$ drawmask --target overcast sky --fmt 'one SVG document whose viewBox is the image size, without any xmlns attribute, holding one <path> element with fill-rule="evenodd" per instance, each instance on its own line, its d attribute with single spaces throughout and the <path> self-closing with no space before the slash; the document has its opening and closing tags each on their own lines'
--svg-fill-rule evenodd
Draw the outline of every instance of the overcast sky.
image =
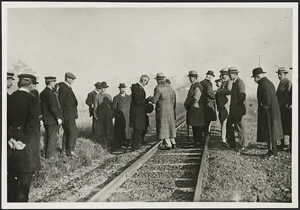
<svg viewBox="0 0 300 210">
<path fill-rule="evenodd" d="M 61 82 L 67 70 L 78 76 L 73 88 L 81 103 L 85 100 L 87 93 L 95 88 L 93 84 L 98 81 L 106 81 L 110 86 L 107 91 L 113 96 L 118 92 L 117 86 L 121 82 L 125 82 L 129 87 L 133 83 L 137 82 L 141 74 L 149 74 L 154 75 L 159 72 L 163 72 L 167 76 L 172 78 L 175 86 L 189 82 L 186 75 L 189 70 L 197 70 L 202 80 L 207 70 L 213 70 L 218 76 L 218 71 L 224 67 L 236 66 L 241 70 L 240 77 L 246 82 L 246 90 L 249 95 L 256 93 L 256 85 L 251 77 L 251 70 L 258 66 L 258 55 L 261 55 L 261 66 L 268 73 L 267 75 L 277 87 L 278 82 L 275 65 L 288 67 L 292 67 L 292 9 L 247 9 L 237 8 L 233 9 L 201 8 L 100 8 L 78 8 L 68 9 L 51 8 L 47 9 L 8 9 L 7 53 L 8 61 L 8 67 L 19 59 L 25 60 L 28 65 L 36 72 L 40 82 L 38 89 L 42 90 L 44 86 L 44 77 L 50 75 L 57 76 Z M 147 95 L 152 94 L 156 83 L 152 76 L 147 90 Z"/>
</svg>

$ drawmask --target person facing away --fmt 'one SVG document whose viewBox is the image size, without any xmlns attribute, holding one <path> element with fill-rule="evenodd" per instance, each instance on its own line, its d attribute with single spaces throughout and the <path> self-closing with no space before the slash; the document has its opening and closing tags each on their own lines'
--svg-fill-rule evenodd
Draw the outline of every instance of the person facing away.
<svg viewBox="0 0 300 210">
<path fill-rule="evenodd" d="M 115 116 L 114 137 L 116 147 L 119 149 L 123 146 L 128 147 L 132 137 L 132 130 L 129 126 L 129 114 L 131 103 L 131 96 L 126 94 L 126 90 L 127 86 L 126 87 L 125 83 L 120 83 L 118 87 L 119 89 L 119 94 L 114 97 L 113 100 L 113 105 Z"/>
<path fill-rule="evenodd" d="M 193 136 L 194 146 L 198 148 L 199 144 L 204 144 L 204 141 L 202 135 L 202 131 L 204 124 L 205 120 L 204 119 L 204 113 L 203 104 L 201 100 L 201 99 L 203 88 L 199 81 L 198 80 L 198 72 L 193 70 L 191 70 L 188 75 L 191 85 L 187 95 L 187 97 L 184 103 L 184 106 L 187 111 L 187 124 L 188 126 L 192 126 Z"/>
<path fill-rule="evenodd" d="M 14 73 L 12 73 L 8 72 L 7 75 L 7 89 L 10 89 L 11 88 L 13 84 L 13 80 L 15 80 L 13 76 L 14 76 Z M 9 96 L 9 95 L 7 92 L 7 100 Z"/>
<path fill-rule="evenodd" d="M 132 151 L 139 149 L 142 145 L 142 143 L 144 140 L 148 124 L 147 119 L 148 121 L 148 117 L 146 111 L 146 103 L 147 105 L 146 94 L 144 88 L 148 83 L 149 81 L 149 76 L 145 75 L 142 75 L 139 82 L 135 84 L 132 84 L 131 89 L 131 96 L 132 102 L 130 108 L 130 113 L 129 126 L 133 129 L 132 136 Z"/>
<path fill-rule="evenodd" d="M 30 74 L 20 74 L 18 85 L 19 89 L 12 94 L 8 102 L 7 113 L 7 138 L 8 142 L 7 151 L 7 196 L 8 202 L 28 202 L 28 197 L 30 188 L 34 173 L 41 168 L 40 160 L 39 123 L 38 103 L 35 97 L 30 93 L 32 85 L 36 77 Z"/>
<path fill-rule="evenodd" d="M 244 103 L 246 99 L 246 94 L 245 85 L 243 81 L 238 75 L 239 72 L 237 67 L 230 67 L 228 70 L 230 80 L 232 81 L 231 97 L 229 113 L 226 126 L 227 132 L 226 134 L 230 148 L 237 150 L 245 150 L 248 145 L 248 143 L 245 134 L 245 127 L 243 119 L 243 117 L 246 113 L 246 108 Z M 236 129 L 240 141 L 238 147 L 236 147 L 236 144 L 234 132 L 235 128 Z"/>
<path fill-rule="evenodd" d="M 59 103 L 55 94 L 54 91 L 56 83 L 56 77 L 51 76 L 47 76 L 46 78 L 45 76 L 45 82 L 46 86 L 44 90 L 42 91 L 40 95 L 41 103 L 41 109 L 43 118 L 43 122 L 45 129 L 45 143 L 44 148 L 45 154 L 45 158 L 51 158 L 55 156 L 56 146 L 59 137 L 58 135 L 59 127 L 62 123 L 62 113 L 60 108 L 59 107 Z"/>
<path fill-rule="evenodd" d="M 156 109 L 156 128 L 157 136 L 158 140 L 163 140 L 166 145 L 165 149 L 170 149 L 176 147 L 175 137 L 176 138 L 175 122 L 176 118 L 175 116 L 176 102 L 176 96 L 175 92 L 168 83 L 165 82 L 165 77 L 163 73 L 158 73 L 155 78 L 157 81 L 157 85 L 154 90 L 154 94 L 151 98 L 152 103 L 156 104 L 155 111 Z"/>
<path fill-rule="evenodd" d="M 268 153 L 263 157 L 268 157 L 266 158 L 277 156 L 277 142 L 283 138 L 283 134 L 281 122 L 280 110 L 277 99 L 275 87 L 271 81 L 265 76 L 265 73 L 262 68 L 259 67 L 252 70 L 254 81 L 258 84 L 257 93 L 258 106 L 257 135 L 257 142 L 267 142 L 268 149 Z"/>
<path fill-rule="evenodd" d="M 101 85 L 101 84 L 102 83 L 98 82 L 94 84 L 95 88 L 95 90 L 94 90 L 89 93 L 88 93 L 85 103 L 88 105 L 89 109 L 89 116 L 92 117 L 92 135 L 95 135 L 95 125 L 94 110 L 94 106 L 96 95 L 100 93 Z"/>
<path fill-rule="evenodd" d="M 291 151 L 292 135 L 292 83 L 287 77 L 287 73 L 288 75 L 289 71 L 287 71 L 285 67 L 279 67 L 278 71 L 276 72 L 280 81 L 280 82 L 277 89 L 277 96 L 280 109 L 282 124 L 283 128 L 284 138 L 281 139 L 281 144 L 279 148 L 280 149 L 287 150 Z M 290 142 L 288 147 L 286 147 L 285 143 L 285 139 Z"/>
<path fill-rule="evenodd" d="M 78 102 L 76 97 L 71 87 L 74 82 L 76 78 L 74 74 L 73 74 L 69 72 L 65 73 L 65 81 L 60 83 L 59 84 L 59 101 L 63 115 L 63 121 L 62 126 L 64 131 L 63 135 L 62 146 L 62 151 L 63 149 L 62 155 L 65 151 L 67 156 L 76 157 L 78 157 L 76 153 L 75 152 L 76 143 L 78 134 L 78 129 L 75 121 L 78 117 L 77 106 L 78 106 Z"/>
<path fill-rule="evenodd" d="M 100 93 L 96 95 L 95 101 L 94 104 L 94 117 L 96 121 L 95 122 L 95 134 L 100 137 L 100 141 L 104 149 L 106 149 L 110 150 L 113 145 L 112 146 L 113 136 L 113 121 L 114 115 L 113 111 L 112 100 L 110 95 L 106 93 L 106 89 L 109 87 L 106 82 L 102 82 L 100 88 Z"/>
</svg>

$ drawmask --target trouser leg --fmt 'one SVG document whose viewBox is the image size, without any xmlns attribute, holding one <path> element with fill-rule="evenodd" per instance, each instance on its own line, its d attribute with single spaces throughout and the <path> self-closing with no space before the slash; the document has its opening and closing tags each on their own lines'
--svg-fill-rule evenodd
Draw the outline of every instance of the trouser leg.
<svg viewBox="0 0 300 210">
<path fill-rule="evenodd" d="M 193 140 L 195 145 L 197 142 L 203 143 L 201 142 L 203 142 L 202 135 L 202 127 L 200 126 L 192 126 L 193 134 Z"/>
<path fill-rule="evenodd" d="M 17 193 L 18 181 L 17 177 L 17 173 L 8 172 L 7 177 L 7 201 L 10 202 L 15 202 L 16 197 Z"/>
<path fill-rule="evenodd" d="M 226 141 L 226 129 L 227 119 L 226 119 L 222 122 L 221 123 L 221 133 L 222 141 Z"/>
<path fill-rule="evenodd" d="M 16 202 L 28 202 L 28 199 L 29 191 L 33 176 L 33 173 L 31 172 L 29 173 L 19 173 L 18 178 L 18 189 L 16 198 Z"/>
<path fill-rule="evenodd" d="M 64 120 L 64 123 L 62 125 L 63 130 L 62 145 L 62 151 L 67 151 L 67 144 L 69 133 L 68 135 L 68 130 L 66 126 L 66 122 Z"/>
<path fill-rule="evenodd" d="M 228 141 L 229 146 L 233 148 L 237 147 L 236 146 L 234 131 L 232 116 L 230 114 L 227 120 L 226 129 L 227 130 L 226 134 Z"/>
<path fill-rule="evenodd" d="M 132 138 L 132 147 L 133 149 L 137 149 L 140 148 L 142 140 L 144 135 L 142 134 L 144 133 L 143 130 L 137 129 L 133 129 Z"/>
<path fill-rule="evenodd" d="M 52 125 L 45 125 L 46 135 L 46 145 L 45 149 L 46 149 L 45 153 L 45 157 L 47 158 L 52 157 L 55 155 L 56 146 L 59 136 L 58 138 L 58 133 L 59 125 L 54 124 Z"/>
<path fill-rule="evenodd" d="M 67 152 L 70 152 L 75 150 L 76 143 L 78 132 L 78 130 L 76 124 L 75 119 L 71 119 L 69 120 L 65 120 L 64 125 L 64 135 L 66 130 L 67 131 L 66 134 L 66 142 L 65 140 L 66 148 Z"/>
<path fill-rule="evenodd" d="M 235 127 L 237 131 L 241 146 L 246 147 L 248 146 L 248 143 L 246 139 L 245 132 L 245 127 L 243 121 L 244 120 L 239 121 L 241 122 L 235 123 Z"/>
</svg>

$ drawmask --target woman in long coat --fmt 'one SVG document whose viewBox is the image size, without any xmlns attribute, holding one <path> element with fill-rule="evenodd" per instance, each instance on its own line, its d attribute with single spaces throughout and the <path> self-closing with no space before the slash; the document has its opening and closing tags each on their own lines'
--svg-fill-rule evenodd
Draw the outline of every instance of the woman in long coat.
<svg viewBox="0 0 300 210">
<path fill-rule="evenodd" d="M 278 103 L 277 98 L 275 87 L 271 81 L 267 78 L 263 76 L 257 81 L 258 85 L 257 94 L 258 103 L 258 107 L 257 140 L 259 142 L 267 142 L 268 146 L 269 152 L 268 154 L 273 155 L 271 154 L 277 155 L 277 150 L 276 146 L 278 141 L 279 141 L 283 138 L 283 134 L 281 120 L 280 111 Z M 253 72 L 253 77 L 257 78 L 258 77 L 264 73 L 261 68 L 256 68 L 257 70 Z"/>
<path fill-rule="evenodd" d="M 106 82 L 102 82 L 101 87 L 101 91 L 100 93 L 96 95 L 94 105 L 94 116 L 96 120 L 95 123 L 95 135 L 99 136 L 104 148 L 106 148 L 112 145 L 110 145 L 113 139 L 113 124 L 112 120 L 114 116 L 112 102 L 111 96 L 108 94 L 106 92 L 107 85 Z"/>
</svg>

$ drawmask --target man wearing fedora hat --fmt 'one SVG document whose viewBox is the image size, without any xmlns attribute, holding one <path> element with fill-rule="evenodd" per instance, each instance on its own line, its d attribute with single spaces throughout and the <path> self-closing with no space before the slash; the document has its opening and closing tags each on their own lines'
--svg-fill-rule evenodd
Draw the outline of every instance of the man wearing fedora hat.
<svg viewBox="0 0 300 210">
<path fill-rule="evenodd" d="M 184 106 L 187 111 L 187 124 L 188 126 L 192 126 L 193 136 L 194 145 L 196 148 L 200 142 L 200 144 L 204 143 L 202 136 L 202 128 L 204 125 L 204 117 L 203 104 L 201 101 L 203 88 L 199 81 L 198 80 L 198 72 L 193 70 L 191 70 L 188 75 L 191 85 L 190 89 L 189 89 L 187 97 L 184 103 Z"/>
<path fill-rule="evenodd" d="M 13 84 L 14 76 L 13 78 L 14 74 L 15 73 L 12 73 L 8 72 L 7 75 L 7 89 L 10 89 Z M 7 92 L 7 99 L 9 95 Z"/>
<path fill-rule="evenodd" d="M 275 87 L 271 81 L 265 76 L 265 73 L 262 68 L 259 67 L 252 70 L 254 80 L 258 85 L 257 93 L 258 105 L 258 111 L 257 134 L 257 142 L 267 142 L 269 152 L 265 156 L 267 157 L 277 156 L 277 141 L 281 140 L 283 136 L 280 113 Z"/>
<path fill-rule="evenodd" d="M 114 116 L 112 103 L 112 99 L 110 95 L 106 93 L 106 89 L 109 87 L 106 82 L 102 82 L 100 88 L 100 93 L 96 95 L 94 105 L 94 117 L 96 121 L 95 122 L 95 134 L 100 137 L 100 141 L 104 149 L 108 149 L 109 150 L 114 148 L 112 148 L 113 135 L 113 120 Z"/>
<path fill-rule="evenodd" d="M 47 76 L 46 78 L 45 76 L 45 82 L 46 86 L 44 90 L 42 91 L 40 95 L 41 103 L 41 109 L 43 118 L 43 122 L 45 129 L 46 136 L 45 141 L 44 150 L 45 154 L 45 158 L 50 158 L 54 157 L 56 148 L 56 145 L 59 138 L 58 135 L 59 127 L 62 123 L 62 113 L 60 108 L 59 107 L 59 103 L 56 96 L 54 92 L 54 90 L 56 83 L 56 77 L 51 76 Z"/>
<path fill-rule="evenodd" d="M 101 85 L 101 83 L 99 82 L 97 82 L 93 85 L 95 86 L 95 90 L 94 90 L 89 93 L 88 92 L 87 98 L 85 102 L 88 105 L 89 109 L 89 116 L 92 117 L 92 135 L 95 135 L 95 123 L 94 112 L 94 108 L 93 108 L 96 96 L 96 95 L 100 93 Z"/>
<path fill-rule="evenodd" d="M 130 122 L 129 127 L 133 128 L 132 139 L 132 150 L 135 150 L 140 148 L 144 139 L 146 132 L 148 126 L 146 109 L 146 105 L 148 101 L 146 99 L 146 94 L 144 88 L 148 83 L 150 78 L 146 75 L 142 75 L 139 82 L 135 84 L 132 84 L 131 89 L 131 97 L 132 101 L 130 109 Z"/>
<path fill-rule="evenodd" d="M 30 93 L 31 87 L 36 78 L 34 75 L 28 74 L 20 74 L 18 84 L 19 89 L 16 91 L 9 97 L 7 109 L 7 128 L 8 126 L 7 135 L 8 140 L 7 153 L 7 196 L 8 202 L 28 202 L 28 198 L 30 187 L 34 173 L 40 169 L 40 155 L 39 122 L 38 103 L 34 96 Z"/>
<path fill-rule="evenodd" d="M 114 137 L 115 145 L 119 150 L 122 146 L 127 147 L 130 145 L 129 142 L 131 140 L 132 136 L 132 130 L 129 126 L 129 113 L 131 102 L 131 96 L 126 94 L 126 87 L 125 83 L 120 83 L 118 87 L 120 92 L 113 99 L 113 105 L 115 116 Z"/>
<path fill-rule="evenodd" d="M 245 150 L 248 145 L 247 142 L 245 134 L 245 126 L 242 119 L 243 117 L 246 113 L 246 108 L 244 103 L 246 99 L 246 96 L 245 85 L 243 81 L 238 75 L 239 72 L 237 67 L 229 67 L 228 70 L 229 77 L 232 82 L 231 95 L 230 106 L 229 111 L 229 115 L 227 119 L 227 132 L 226 134 L 228 141 L 229 146 L 234 149 L 240 150 Z M 234 133 L 234 128 L 237 131 L 239 139 L 240 139 L 239 144 L 240 144 L 238 149 L 236 146 L 235 136 Z"/>
<path fill-rule="evenodd" d="M 68 73 L 65 73 L 65 81 L 60 83 L 59 84 L 59 101 L 63 115 L 63 121 L 62 125 L 64 132 L 63 134 L 62 147 L 63 150 L 62 155 L 65 150 L 67 156 L 76 157 L 78 157 L 75 151 L 76 142 L 78 134 L 78 129 L 75 121 L 78 117 L 77 106 L 78 106 L 78 102 L 76 97 L 71 87 L 71 86 L 76 78 L 75 75 L 70 72 L 66 72 Z"/>
<path fill-rule="evenodd" d="M 277 89 L 277 96 L 280 109 L 282 124 L 283 128 L 284 138 L 281 139 L 281 144 L 280 149 L 284 149 L 289 150 L 291 151 L 292 135 L 292 82 L 287 78 L 288 70 L 287 71 L 285 67 L 279 67 L 278 71 L 276 72 L 280 81 L 280 82 Z M 289 142 L 289 146 L 285 149 L 285 140 L 286 138 Z"/>
<path fill-rule="evenodd" d="M 215 101 L 215 96 L 213 92 L 212 85 L 211 81 L 214 76 L 215 78 L 214 72 L 210 70 L 208 71 L 207 71 L 205 79 L 200 82 L 203 88 L 203 91 L 201 97 L 201 102 L 203 103 L 204 117 L 204 122 L 205 122 L 202 130 L 205 136 L 205 138 L 208 138 L 209 136 L 209 128 L 211 121 L 215 121 L 216 119 Z"/>
<path fill-rule="evenodd" d="M 150 99 L 153 104 L 156 104 L 155 111 L 156 109 L 156 128 L 157 136 L 158 140 L 164 140 L 163 144 L 166 144 L 166 149 L 176 148 L 175 136 L 176 137 L 175 123 L 176 95 L 174 91 L 169 84 L 166 84 L 165 79 L 166 78 L 163 73 L 158 73 L 155 78 L 157 81 L 157 85 L 154 90 L 154 95 Z"/>
</svg>

